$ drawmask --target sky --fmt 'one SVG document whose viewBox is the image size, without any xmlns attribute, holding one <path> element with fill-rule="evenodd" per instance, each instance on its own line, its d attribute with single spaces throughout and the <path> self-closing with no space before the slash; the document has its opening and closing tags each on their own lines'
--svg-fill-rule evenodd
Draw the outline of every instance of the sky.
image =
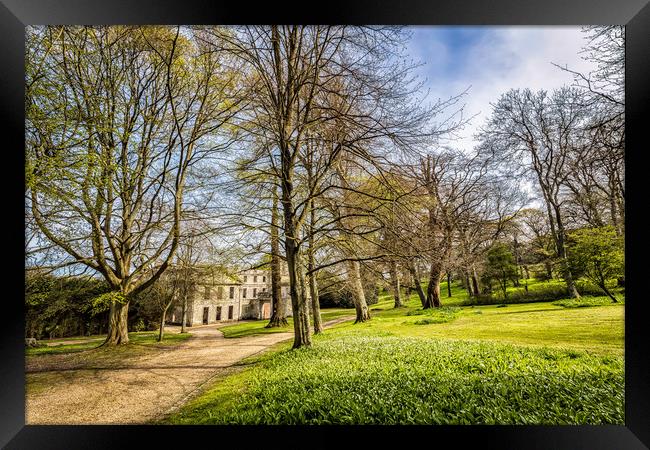
<svg viewBox="0 0 650 450">
<path fill-rule="evenodd" d="M 580 27 L 560 26 L 510 26 L 504 27 L 482 26 L 418 26 L 410 28 L 413 32 L 407 51 L 415 62 L 422 62 L 422 66 L 416 69 L 418 74 L 425 79 L 425 87 L 430 90 L 429 100 L 434 102 L 439 98 L 443 100 L 469 89 L 461 101 L 464 106 L 464 117 L 476 116 L 459 134 L 459 139 L 453 142 L 453 146 L 470 152 L 475 146 L 473 135 L 491 114 L 491 103 L 495 103 L 503 93 L 512 88 L 551 89 L 572 84 L 572 75 L 555 67 L 553 63 L 583 72 L 588 72 L 594 68 L 592 64 L 582 59 L 578 53 L 586 42 Z"/>
</svg>

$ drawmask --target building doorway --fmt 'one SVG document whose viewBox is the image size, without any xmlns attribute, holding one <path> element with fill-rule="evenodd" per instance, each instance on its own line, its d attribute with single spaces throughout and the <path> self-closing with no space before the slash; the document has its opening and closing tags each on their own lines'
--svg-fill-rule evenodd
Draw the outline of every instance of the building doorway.
<svg viewBox="0 0 650 450">
<path fill-rule="evenodd" d="M 205 325 L 209 324 L 208 323 L 209 307 L 204 307 L 203 310 L 203 324 Z"/>
<path fill-rule="evenodd" d="M 219 321 L 221 320 L 221 316 L 222 308 L 221 306 L 217 306 L 216 311 L 216 320 Z"/>
<path fill-rule="evenodd" d="M 270 303 L 264 303 L 262 307 L 262 319 L 269 319 L 270 317 Z"/>
<path fill-rule="evenodd" d="M 231 306 L 229 306 L 228 313 L 228 319 L 233 319 L 233 314 L 234 308 L 231 304 Z"/>
</svg>

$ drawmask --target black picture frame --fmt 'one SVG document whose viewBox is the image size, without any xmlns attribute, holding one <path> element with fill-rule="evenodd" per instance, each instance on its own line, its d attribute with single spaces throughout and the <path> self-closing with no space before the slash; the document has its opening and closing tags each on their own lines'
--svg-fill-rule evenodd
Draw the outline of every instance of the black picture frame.
<svg viewBox="0 0 650 450">
<path fill-rule="evenodd" d="M 446 446 L 491 449 L 641 449 L 650 447 L 650 359 L 644 347 L 648 300 L 644 299 L 642 265 L 648 247 L 643 225 L 645 205 L 643 152 L 649 148 L 644 135 L 650 102 L 650 7 L 647 0 L 574 0 L 568 4 L 563 0 L 530 1 L 516 0 L 468 0 L 434 3 L 424 0 L 380 1 L 330 1 L 319 4 L 266 2 L 258 5 L 229 2 L 185 1 L 19 0 L 0 0 L 0 90 L 2 97 L 0 112 L 5 131 L 0 139 L 5 212 L 3 243 L 5 267 L 1 292 L 3 311 L 0 331 L 0 446 L 10 449 L 87 448 L 110 448 L 159 444 L 163 448 L 196 445 L 199 438 L 203 445 L 273 446 L 300 447 L 294 436 L 308 434 L 305 445 L 314 448 L 352 444 L 359 436 L 368 444 Z M 625 426 L 450 426 L 428 427 L 236 427 L 174 426 L 43 426 L 25 425 L 24 321 L 23 296 L 24 267 L 18 262 L 23 258 L 24 220 L 24 153 L 24 25 L 59 24 L 200 24 L 277 23 L 320 23 L 442 25 L 553 25 L 626 24 L 626 115 L 627 119 L 626 162 L 627 209 L 625 348 L 626 371 Z M 238 444 L 225 444 L 226 439 Z"/>
</svg>

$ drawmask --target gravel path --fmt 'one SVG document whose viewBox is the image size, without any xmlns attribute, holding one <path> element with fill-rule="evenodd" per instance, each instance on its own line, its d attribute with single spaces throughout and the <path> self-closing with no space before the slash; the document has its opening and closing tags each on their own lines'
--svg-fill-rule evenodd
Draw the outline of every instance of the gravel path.
<svg viewBox="0 0 650 450">
<path fill-rule="evenodd" d="M 292 332 L 275 333 L 237 338 L 225 339 L 216 325 L 190 328 L 191 337 L 180 345 L 172 348 L 126 361 L 124 365 L 107 364 L 105 368 L 95 363 L 92 367 L 66 367 L 66 363 L 56 367 L 27 366 L 28 381 L 40 388 L 28 389 L 26 400 L 26 424 L 143 424 L 164 416 L 184 403 L 199 392 L 214 377 L 227 373 L 228 369 L 246 357 L 262 352 L 275 343 L 294 338 Z M 324 323 L 326 327 L 351 319 L 344 317 Z"/>
</svg>

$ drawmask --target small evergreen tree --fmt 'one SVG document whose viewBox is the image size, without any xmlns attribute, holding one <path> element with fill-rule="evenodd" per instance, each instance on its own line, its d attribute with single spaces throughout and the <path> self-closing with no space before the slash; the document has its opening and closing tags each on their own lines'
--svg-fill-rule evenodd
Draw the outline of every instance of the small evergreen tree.
<svg viewBox="0 0 650 450">
<path fill-rule="evenodd" d="M 485 280 L 493 281 L 497 281 L 503 293 L 504 299 L 507 300 L 507 282 L 514 277 L 518 276 L 518 270 L 514 258 L 507 245 L 499 243 L 492 246 L 486 256 L 486 269 L 484 275 Z"/>
</svg>

